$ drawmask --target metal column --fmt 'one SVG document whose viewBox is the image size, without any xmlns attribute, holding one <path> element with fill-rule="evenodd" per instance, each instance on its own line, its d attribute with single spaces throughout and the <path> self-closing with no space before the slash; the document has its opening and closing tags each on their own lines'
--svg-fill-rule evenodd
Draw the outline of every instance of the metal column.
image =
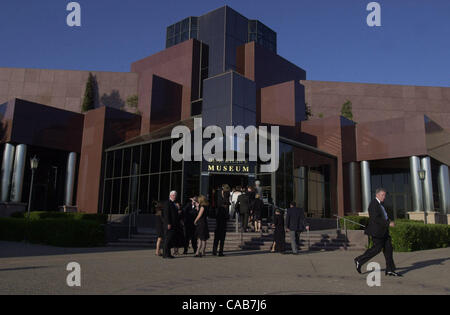
<svg viewBox="0 0 450 315">
<path fill-rule="evenodd" d="M 363 207 L 362 211 L 364 212 L 368 212 L 368 208 L 371 201 L 371 180 L 370 169 L 370 165 L 368 161 L 361 161 L 361 177 L 362 199 L 362 207 Z"/>
<path fill-rule="evenodd" d="M 27 146 L 24 144 L 19 144 L 16 148 L 14 163 L 14 167 L 12 183 L 11 194 L 11 202 L 20 203 L 22 198 L 22 194 L 24 174 L 25 166 L 26 162 Z"/>
<path fill-rule="evenodd" d="M 71 152 L 68 157 L 67 164 L 66 172 L 65 189 L 65 195 L 64 202 L 66 206 L 73 206 L 73 193 L 75 177 L 76 165 L 77 159 L 77 155 L 75 152 Z"/>
<path fill-rule="evenodd" d="M 441 213 L 444 214 L 450 214 L 450 190 L 449 173 L 449 169 L 447 165 L 441 165 L 439 169 L 438 181 L 439 189 L 440 205 Z"/>
<path fill-rule="evenodd" d="M 420 159 L 416 156 L 412 156 L 409 158 L 410 162 L 410 169 L 411 183 L 412 201 L 413 211 L 418 212 L 423 211 L 423 192 L 422 183 L 419 177 L 419 171 L 421 168 Z"/>
<path fill-rule="evenodd" d="M 423 157 L 421 160 L 421 165 L 423 170 L 425 170 L 426 174 L 423 187 L 424 189 L 424 201 L 425 211 L 429 212 L 434 211 L 434 203 L 433 194 L 432 179 L 431 162 L 430 157 Z"/>
<path fill-rule="evenodd" d="M 9 195 L 11 183 L 11 176 L 13 167 L 14 159 L 14 155 L 15 147 L 9 143 L 6 143 L 4 148 L 2 165 L 1 174 L 1 202 L 9 202 Z"/>
</svg>

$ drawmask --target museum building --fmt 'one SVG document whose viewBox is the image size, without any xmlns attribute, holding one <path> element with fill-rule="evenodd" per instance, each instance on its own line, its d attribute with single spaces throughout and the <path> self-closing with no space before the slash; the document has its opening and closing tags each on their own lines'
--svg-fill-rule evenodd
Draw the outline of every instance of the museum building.
<svg viewBox="0 0 450 315">
<path fill-rule="evenodd" d="M 170 190 L 178 190 L 181 203 L 194 195 L 203 194 L 212 199 L 217 188 L 226 183 L 233 187 L 251 185 L 257 180 L 261 183 L 264 201 L 285 208 L 292 200 L 304 208 L 309 217 L 332 218 L 336 215 L 365 213 L 376 188 L 383 186 L 388 192 L 386 207 L 394 218 L 423 218 L 424 211 L 430 214 L 429 222 L 447 222 L 450 209 L 450 184 L 448 167 L 450 163 L 450 123 L 446 123 L 445 117 L 450 118 L 450 88 L 435 87 L 429 93 L 427 88 L 382 85 L 354 84 L 351 89 L 354 96 L 355 121 L 344 118 L 332 110 L 321 118 L 307 117 L 306 100 L 314 111 L 315 102 L 326 109 L 321 95 L 327 95 L 329 107 L 341 105 L 345 85 L 338 88 L 332 82 L 326 89 L 323 82 L 306 81 L 306 71 L 277 54 L 277 33 L 257 20 L 251 20 L 226 6 L 197 17 L 189 17 L 167 27 L 165 50 L 132 63 L 130 73 L 92 72 L 96 79 L 96 108 L 81 114 L 81 103 L 89 71 L 76 71 L 0 68 L 0 97 L 2 168 L 0 209 L 4 215 L 25 208 L 28 204 L 32 172 L 29 161 L 34 155 L 40 160 L 34 176 L 31 204 L 33 210 L 58 210 L 62 207 L 88 213 L 127 214 L 137 211 L 150 214 L 154 201 L 167 199 Z M 279 169 L 273 173 L 260 173 L 259 162 L 174 161 L 171 157 L 172 144 L 171 133 L 175 126 L 183 125 L 193 131 L 195 118 L 201 118 L 204 126 L 217 125 L 225 130 L 225 126 L 280 126 Z M 394 101 L 404 109 L 404 113 L 385 117 L 383 105 Z M 411 103 L 423 93 L 420 99 L 434 109 L 430 113 Z M 127 108 L 125 100 L 136 94 L 138 101 L 136 108 Z M 376 103 L 376 109 L 365 115 L 359 104 L 368 108 Z"/>
</svg>

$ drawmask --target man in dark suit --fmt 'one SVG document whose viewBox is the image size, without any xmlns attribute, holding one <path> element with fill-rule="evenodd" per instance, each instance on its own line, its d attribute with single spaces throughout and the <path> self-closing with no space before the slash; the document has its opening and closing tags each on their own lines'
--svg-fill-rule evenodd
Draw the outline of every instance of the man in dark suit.
<svg viewBox="0 0 450 315">
<path fill-rule="evenodd" d="M 368 209 L 369 215 L 369 222 L 367 228 L 366 226 L 365 234 L 372 237 L 373 243 L 373 247 L 369 248 L 363 255 L 355 258 L 355 263 L 357 272 L 361 273 L 361 267 L 377 255 L 383 250 L 386 262 L 386 270 L 385 274 L 389 276 L 402 276 L 394 271 L 396 268 L 393 259 L 393 249 L 391 239 L 389 232 L 389 227 L 393 227 L 395 226 L 394 222 L 391 222 L 383 205 L 386 195 L 386 190 L 382 188 L 378 188 L 376 191 L 376 197 L 370 204 Z"/>
<path fill-rule="evenodd" d="M 213 255 L 216 256 L 218 250 L 218 255 L 223 258 L 224 254 L 224 244 L 226 236 L 227 221 L 229 215 L 230 195 L 229 186 L 224 184 L 224 188 L 220 191 L 217 205 L 218 207 L 216 210 L 216 226 L 213 247 Z"/>
<path fill-rule="evenodd" d="M 175 233 L 178 226 L 178 208 L 175 202 L 176 201 L 177 193 L 175 190 L 170 193 L 169 199 L 165 205 L 163 214 L 164 220 L 165 237 L 163 258 L 174 258 L 171 253 L 171 247 L 173 243 L 175 237 Z"/>
<path fill-rule="evenodd" d="M 243 193 L 239 196 L 237 200 L 237 204 L 239 208 L 239 211 L 241 223 L 241 228 L 243 232 L 247 231 L 248 224 L 249 212 L 250 204 L 249 195 L 243 191 Z"/>
<path fill-rule="evenodd" d="M 287 230 L 290 234 L 291 243 L 293 254 L 298 254 L 299 241 L 300 237 L 300 233 L 305 230 L 306 226 L 305 221 L 305 217 L 303 209 L 296 207 L 296 202 L 291 202 L 290 207 L 287 211 L 286 224 Z"/>
<path fill-rule="evenodd" d="M 189 242 L 191 242 L 194 253 L 197 251 L 197 240 L 196 231 L 194 223 L 195 219 L 197 215 L 197 212 L 195 208 L 195 202 L 197 201 L 197 197 L 192 197 L 187 203 L 184 207 L 183 210 L 184 234 L 185 239 L 184 254 L 188 254 Z"/>
</svg>

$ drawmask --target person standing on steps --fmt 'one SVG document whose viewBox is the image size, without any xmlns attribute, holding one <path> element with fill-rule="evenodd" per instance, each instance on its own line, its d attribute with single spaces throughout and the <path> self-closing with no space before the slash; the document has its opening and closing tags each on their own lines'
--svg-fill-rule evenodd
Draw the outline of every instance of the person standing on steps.
<svg viewBox="0 0 450 315">
<path fill-rule="evenodd" d="M 274 229 L 274 239 L 272 245 L 271 252 L 273 253 L 278 252 L 284 254 L 285 252 L 285 234 L 284 215 L 281 210 L 277 208 L 275 211 L 274 220 L 274 222 L 272 226 Z"/>
<path fill-rule="evenodd" d="M 218 247 L 219 247 L 218 255 L 223 257 L 224 245 L 226 234 L 227 222 L 229 213 L 228 211 L 230 203 L 230 188 L 227 184 L 223 185 L 223 186 L 218 199 L 218 207 L 216 210 L 216 227 L 213 248 L 213 255 L 216 256 Z"/>
<path fill-rule="evenodd" d="M 255 232 L 262 232 L 262 210 L 263 212 L 264 203 L 261 199 L 261 195 L 256 193 L 255 198 L 252 208 L 253 208 L 253 217 L 255 228 Z"/>
<path fill-rule="evenodd" d="M 385 274 L 388 276 L 400 277 L 398 276 L 402 276 L 395 271 L 396 267 L 393 258 L 393 248 L 390 234 L 389 233 L 389 227 L 393 227 L 395 226 L 394 222 L 391 222 L 385 209 L 383 203 L 386 196 L 386 191 L 383 187 L 376 190 L 376 198 L 372 200 L 368 208 L 369 214 L 369 222 L 367 228 L 366 226 L 365 234 L 372 237 L 373 242 L 373 246 L 367 250 L 364 254 L 355 258 L 354 260 L 357 272 L 361 274 L 361 267 L 382 251 L 384 252 L 386 263 L 386 269 Z"/>
<path fill-rule="evenodd" d="M 286 224 L 287 230 L 290 234 L 291 245 L 293 254 L 298 254 L 300 235 L 300 233 L 304 231 L 306 227 L 305 221 L 305 217 L 303 209 L 296 207 L 296 204 L 293 200 L 290 204 L 290 208 L 287 211 Z"/>
<path fill-rule="evenodd" d="M 241 229 L 243 233 L 247 232 L 250 207 L 250 203 L 249 196 L 244 190 L 242 194 L 238 197 L 237 201 L 237 205 L 238 205 L 241 223 Z"/>
</svg>

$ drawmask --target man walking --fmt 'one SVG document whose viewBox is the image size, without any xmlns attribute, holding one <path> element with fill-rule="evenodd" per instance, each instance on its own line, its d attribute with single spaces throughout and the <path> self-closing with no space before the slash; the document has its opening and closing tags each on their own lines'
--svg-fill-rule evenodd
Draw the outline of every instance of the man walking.
<svg viewBox="0 0 450 315">
<path fill-rule="evenodd" d="M 290 234 L 291 244 L 293 254 L 298 254 L 299 241 L 300 237 L 300 233 L 305 230 L 305 217 L 303 209 L 296 207 L 296 202 L 291 202 L 290 207 L 287 211 L 286 224 L 287 230 Z"/>
<path fill-rule="evenodd" d="M 177 191 L 172 191 L 170 194 L 169 199 L 166 203 L 164 209 L 163 216 L 164 214 L 164 224 L 165 234 L 164 251 L 163 258 L 174 258 L 171 253 L 171 247 L 173 243 L 175 236 L 176 230 L 178 227 L 178 209 L 176 203 L 175 203 L 177 195 Z"/>
<path fill-rule="evenodd" d="M 393 227 L 395 226 L 394 222 L 390 222 L 386 210 L 383 205 L 386 195 L 386 190 L 382 188 L 378 188 L 376 191 L 376 197 L 370 204 L 368 209 L 369 213 L 369 222 L 367 228 L 366 226 L 365 234 L 372 237 L 373 243 L 373 247 L 369 248 L 363 255 L 355 258 L 356 271 L 361 274 L 361 267 L 369 261 L 383 250 L 386 262 L 386 270 L 385 274 L 389 276 L 402 276 L 394 271 L 396 268 L 393 259 L 393 249 L 391 239 L 389 232 L 389 227 Z"/>
</svg>

